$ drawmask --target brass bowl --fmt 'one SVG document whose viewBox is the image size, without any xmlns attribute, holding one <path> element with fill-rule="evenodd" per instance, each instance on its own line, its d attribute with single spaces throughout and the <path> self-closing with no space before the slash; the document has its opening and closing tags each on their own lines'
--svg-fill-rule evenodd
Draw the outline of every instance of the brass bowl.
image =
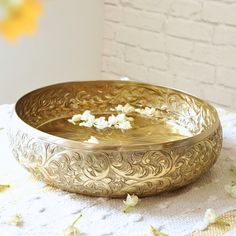
<svg viewBox="0 0 236 236">
<path fill-rule="evenodd" d="M 137 195 L 141 197 L 153 195 L 165 191 L 175 189 L 188 184 L 196 179 L 211 168 L 218 158 L 222 145 L 222 128 L 216 111 L 211 105 L 200 99 L 185 93 L 168 88 L 142 83 L 126 81 L 82 81 L 57 84 L 38 89 L 25 95 L 17 102 L 9 131 L 10 141 L 15 158 L 30 172 L 39 179 L 50 185 L 72 192 L 94 196 L 115 197 L 123 197 L 128 193 Z M 74 114 L 81 113 L 86 110 L 91 110 L 94 115 L 106 115 L 111 114 L 111 108 L 126 103 L 139 107 L 155 107 L 159 114 L 155 117 L 139 117 L 131 130 L 120 131 L 109 128 L 99 131 L 93 128 L 74 126 L 66 120 Z M 96 144 L 84 143 L 91 135 L 96 136 L 100 142 Z"/>
</svg>

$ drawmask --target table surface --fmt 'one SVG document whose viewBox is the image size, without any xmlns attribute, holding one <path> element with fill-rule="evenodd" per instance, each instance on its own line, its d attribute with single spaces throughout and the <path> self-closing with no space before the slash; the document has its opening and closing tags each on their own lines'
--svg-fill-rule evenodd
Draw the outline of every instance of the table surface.
<svg viewBox="0 0 236 236">
<path fill-rule="evenodd" d="M 176 236 L 191 232 L 195 224 L 203 218 L 204 213 L 207 208 L 214 208 L 220 213 L 234 209 L 236 200 L 225 193 L 224 189 L 224 185 L 229 183 L 236 178 L 229 170 L 230 166 L 236 159 L 236 113 L 226 111 L 222 109 L 218 109 L 224 132 L 224 140 L 223 147 L 220 158 L 211 170 L 195 183 L 174 192 L 166 193 L 153 197 L 143 198 L 137 206 L 133 210 L 126 214 L 121 211 L 123 204 L 122 199 L 95 198 L 64 192 L 46 187 L 44 183 L 37 181 L 24 169 L 16 162 L 11 153 L 5 131 L 0 131 L 0 141 L 1 145 L 0 156 L 0 183 L 9 183 L 12 187 L 8 190 L 0 193 L 0 235 L 5 236 L 54 236 L 63 235 L 63 229 L 70 225 L 80 211 L 84 215 L 77 224 L 78 228 L 86 235 L 93 236 L 106 236 L 110 235 L 119 236 L 141 236 L 150 235 L 149 230 L 150 224 L 156 227 L 162 226 L 163 231 L 171 235 Z M 4 128 L 9 121 L 9 117 L 13 107 L 9 105 L 0 105 L 0 127 Z M 6 223 L 12 215 L 19 213 L 22 215 L 24 223 L 22 227 L 18 227 L 12 226 Z"/>
</svg>

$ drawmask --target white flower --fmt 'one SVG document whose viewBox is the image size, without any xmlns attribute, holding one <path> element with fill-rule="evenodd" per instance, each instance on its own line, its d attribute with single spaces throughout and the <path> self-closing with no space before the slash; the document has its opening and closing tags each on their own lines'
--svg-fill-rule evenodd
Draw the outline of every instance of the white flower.
<svg viewBox="0 0 236 236">
<path fill-rule="evenodd" d="M 94 126 L 99 129 L 103 129 L 109 127 L 109 123 L 108 122 L 105 118 L 106 117 L 100 117 L 95 119 L 95 122 Z"/>
<path fill-rule="evenodd" d="M 19 214 L 15 214 L 17 215 L 12 216 L 8 222 L 9 224 L 17 226 L 22 226 L 23 222 L 23 219 L 21 215 Z"/>
<path fill-rule="evenodd" d="M 76 123 L 80 121 L 84 121 L 79 124 L 80 126 L 91 127 L 94 125 L 95 120 L 95 116 L 93 115 L 91 115 L 91 111 L 87 110 L 82 113 L 84 114 L 79 114 L 73 115 L 71 119 L 68 119 L 68 123 L 69 122 L 75 125 L 76 125 Z"/>
<path fill-rule="evenodd" d="M 76 122 L 80 121 L 81 117 L 81 114 L 75 114 L 77 115 L 73 115 L 71 119 L 68 119 L 68 123 L 69 122 L 73 124 L 76 125 Z"/>
<path fill-rule="evenodd" d="M 127 193 L 127 197 L 125 201 L 123 201 L 125 205 L 124 209 L 123 207 L 123 211 L 124 213 L 128 212 L 129 209 L 134 207 L 138 204 L 139 200 L 139 199 L 136 195 L 132 195 L 132 196 L 128 194 Z"/>
<path fill-rule="evenodd" d="M 77 218 L 76 218 L 72 224 L 65 229 L 64 230 L 64 235 L 67 236 L 81 236 L 83 235 L 75 225 L 82 216 L 82 215 L 80 212 Z"/>
<path fill-rule="evenodd" d="M 64 231 L 64 235 L 67 236 L 82 236 L 82 235 L 78 228 L 77 228 L 73 225 L 71 225 L 67 227 Z"/>
<path fill-rule="evenodd" d="M 87 140 L 83 142 L 93 144 L 98 144 L 99 142 L 96 137 L 92 136 Z"/>
<path fill-rule="evenodd" d="M 115 126 L 118 122 L 117 120 L 117 116 L 113 115 L 112 115 L 108 117 L 108 121 L 109 127 Z"/>
<path fill-rule="evenodd" d="M 119 104 L 119 105 L 115 107 L 115 110 L 126 114 L 131 113 L 135 111 L 135 108 L 131 105 L 127 103 L 125 106 Z"/>
<path fill-rule="evenodd" d="M 92 115 L 91 116 L 91 111 L 87 110 L 86 111 L 85 110 L 81 116 L 80 120 L 85 121 L 87 121 L 92 118 L 96 118 Z"/>
<path fill-rule="evenodd" d="M 230 169 L 230 171 L 234 173 L 235 175 L 236 173 L 236 163 L 232 163 L 234 164 L 231 164 Z"/>
<path fill-rule="evenodd" d="M 127 116 L 123 113 L 119 114 L 116 116 L 116 118 L 118 123 L 121 122 L 123 122 L 127 120 L 126 117 Z"/>
<path fill-rule="evenodd" d="M 116 116 L 112 115 L 108 117 L 109 128 L 113 126 L 118 129 L 128 129 L 132 128 L 131 124 L 129 120 L 131 119 L 127 117 L 126 116 L 124 113 L 121 113 Z"/>
<path fill-rule="evenodd" d="M 207 229 L 210 224 L 216 223 L 228 225 L 228 224 L 222 221 L 218 220 L 218 216 L 219 216 L 216 210 L 215 210 L 211 208 L 210 208 L 206 210 L 205 213 L 203 221 L 198 223 L 195 227 L 195 228 L 199 230 L 203 230 Z"/>
<path fill-rule="evenodd" d="M 95 116 L 91 115 L 89 116 L 88 116 L 86 121 L 82 122 L 79 124 L 80 126 L 91 127 L 94 125 L 95 121 Z"/>
<path fill-rule="evenodd" d="M 119 129 L 131 129 L 132 127 L 130 121 L 124 121 L 119 123 L 115 126 L 115 127 Z"/>
<path fill-rule="evenodd" d="M 92 113 L 88 110 L 86 110 L 83 114 L 79 114 L 73 115 L 71 119 L 68 119 L 68 123 L 69 122 L 75 125 L 80 121 L 84 121 L 79 123 L 79 126 L 92 127 L 94 126 L 95 127 L 98 129 L 104 129 L 110 127 L 114 127 L 118 129 L 128 129 L 132 128 L 130 121 L 134 121 L 132 117 L 126 117 L 126 114 L 122 113 L 119 114 L 115 116 L 116 115 L 112 115 L 108 117 L 108 120 L 106 120 L 106 118 L 102 116 L 102 117 L 95 118 L 95 116 L 90 114 Z"/>
<path fill-rule="evenodd" d="M 119 79 L 122 81 L 129 81 L 130 80 L 127 76 L 123 76 Z"/>
<path fill-rule="evenodd" d="M 145 109 L 141 109 L 139 108 L 135 109 L 135 112 L 139 113 L 140 115 L 147 116 L 154 116 L 156 111 L 156 109 L 154 108 L 149 107 L 145 107 Z"/>
<path fill-rule="evenodd" d="M 225 185 L 225 189 L 226 193 L 227 193 L 232 197 L 236 198 L 236 185 Z"/>
<path fill-rule="evenodd" d="M 204 217 L 204 222 L 208 224 L 208 225 L 216 222 L 218 215 L 217 211 L 211 208 L 210 208 L 206 210 Z"/>
</svg>

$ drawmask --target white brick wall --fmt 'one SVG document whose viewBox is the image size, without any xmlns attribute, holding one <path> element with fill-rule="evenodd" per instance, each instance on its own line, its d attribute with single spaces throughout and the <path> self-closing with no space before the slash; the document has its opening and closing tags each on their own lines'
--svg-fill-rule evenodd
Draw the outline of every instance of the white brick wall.
<svg viewBox="0 0 236 236">
<path fill-rule="evenodd" d="M 236 109 L 236 0 L 104 0 L 104 27 L 103 62 L 102 75 L 104 79 L 117 79 L 125 75 L 131 79 L 153 83 L 168 86 L 187 91 L 202 98 L 227 107 Z"/>
</svg>

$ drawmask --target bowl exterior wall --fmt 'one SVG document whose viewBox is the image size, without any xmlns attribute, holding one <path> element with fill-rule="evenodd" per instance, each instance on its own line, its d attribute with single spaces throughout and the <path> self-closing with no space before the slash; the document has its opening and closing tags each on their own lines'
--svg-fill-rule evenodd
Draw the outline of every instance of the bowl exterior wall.
<svg viewBox="0 0 236 236">
<path fill-rule="evenodd" d="M 8 132 L 13 153 L 18 162 L 30 172 L 38 179 L 43 181 L 50 185 L 72 192 L 93 196 L 114 197 L 123 197 L 128 194 L 135 194 L 141 197 L 153 195 L 181 187 L 195 180 L 211 168 L 219 156 L 222 145 L 222 129 L 220 124 L 207 138 L 192 144 L 174 147 L 163 148 L 162 150 L 149 149 L 141 150 L 102 150 L 88 151 L 74 148 L 70 148 L 36 137 L 26 130 L 17 125 L 10 128 Z M 17 118 L 15 114 L 13 118 L 13 123 L 17 124 Z"/>
</svg>

